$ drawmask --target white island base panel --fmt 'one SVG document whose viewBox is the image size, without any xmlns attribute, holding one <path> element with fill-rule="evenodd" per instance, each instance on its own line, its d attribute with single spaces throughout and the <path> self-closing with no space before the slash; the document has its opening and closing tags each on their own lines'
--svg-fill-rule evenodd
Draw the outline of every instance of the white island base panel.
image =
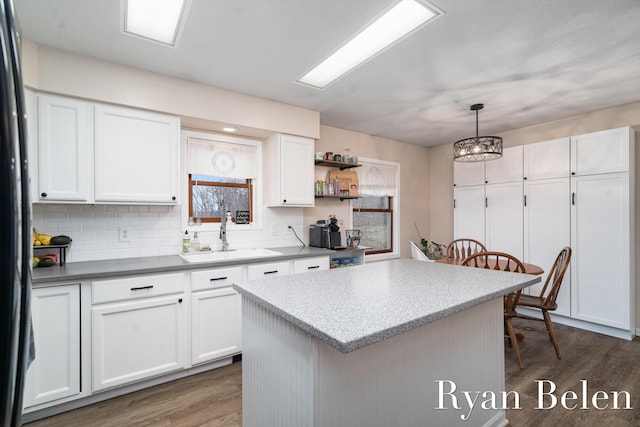
<svg viewBox="0 0 640 427">
<path fill-rule="evenodd" d="M 243 427 L 360 426 L 364 427 L 413 426 L 419 427 L 440 426 L 506 426 L 507 422 L 501 395 L 505 388 L 504 371 L 503 302 L 500 297 L 346 354 L 338 351 L 274 313 L 243 297 L 243 416 Z M 481 393 L 467 421 L 460 418 L 469 414 L 469 407 L 461 391 L 494 393 L 497 409 L 481 409 L 480 404 L 487 399 Z M 439 409 L 439 379 L 456 383 L 459 410 L 453 408 L 451 396 L 444 396 L 443 409 Z M 446 382 L 445 392 L 451 390 Z"/>
</svg>

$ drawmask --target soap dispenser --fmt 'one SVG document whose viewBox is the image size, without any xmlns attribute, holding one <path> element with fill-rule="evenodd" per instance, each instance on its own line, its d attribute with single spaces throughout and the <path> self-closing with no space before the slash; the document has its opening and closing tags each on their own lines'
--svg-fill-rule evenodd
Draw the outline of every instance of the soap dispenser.
<svg viewBox="0 0 640 427">
<path fill-rule="evenodd" d="M 194 232 L 194 235 L 192 240 L 191 241 L 191 249 L 194 251 L 200 251 L 200 244 L 198 236 L 198 232 Z"/>
<path fill-rule="evenodd" d="M 188 230 L 185 230 L 185 231 L 182 242 L 183 242 L 183 246 L 182 248 L 185 253 L 190 251 L 191 243 L 191 242 Z"/>
</svg>

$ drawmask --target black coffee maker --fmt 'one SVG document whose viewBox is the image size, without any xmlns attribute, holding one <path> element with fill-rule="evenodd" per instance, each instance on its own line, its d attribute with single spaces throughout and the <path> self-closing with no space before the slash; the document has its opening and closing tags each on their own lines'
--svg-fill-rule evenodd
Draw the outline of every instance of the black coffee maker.
<svg viewBox="0 0 640 427">
<path fill-rule="evenodd" d="M 317 223 L 310 226 L 310 241 L 309 246 L 316 247 L 333 249 L 341 246 L 341 236 L 335 215 L 331 215 L 328 224 L 326 220 L 318 220 Z"/>
</svg>

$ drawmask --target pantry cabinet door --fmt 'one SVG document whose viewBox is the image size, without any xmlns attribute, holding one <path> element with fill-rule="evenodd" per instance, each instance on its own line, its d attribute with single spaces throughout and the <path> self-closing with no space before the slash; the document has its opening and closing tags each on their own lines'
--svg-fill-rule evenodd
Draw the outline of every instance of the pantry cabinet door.
<svg viewBox="0 0 640 427">
<path fill-rule="evenodd" d="M 486 186 L 486 230 L 485 245 L 489 251 L 496 251 L 508 253 L 520 259 L 523 257 L 523 189 L 522 182 L 495 184 Z"/>
<path fill-rule="evenodd" d="M 455 187 L 468 186 L 483 185 L 485 182 L 485 162 L 453 162 L 454 184 Z"/>
<path fill-rule="evenodd" d="M 179 118 L 173 116 L 114 106 L 100 104 L 95 106 L 95 126 L 96 130 L 95 153 L 95 202 L 121 202 L 151 204 L 179 204 L 178 190 L 179 186 Z"/>
<path fill-rule="evenodd" d="M 524 291 L 532 295 L 539 295 L 547 277 L 548 273 L 560 251 L 566 246 L 570 246 L 570 180 L 568 176 L 563 178 L 526 181 L 524 185 L 525 204 L 524 211 L 524 262 L 534 264 L 543 268 L 546 272 L 541 276 L 542 282 L 528 288 Z M 570 286 L 570 268 L 565 274 L 556 302 L 558 306 L 554 313 L 559 315 L 570 316 L 570 305 L 571 301 Z"/>
<path fill-rule="evenodd" d="M 499 159 L 486 162 L 485 169 L 485 181 L 489 184 L 511 182 L 521 181 L 523 177 L 523 146 L 517 146 L 503 149 L 503 157 Z"/>
<path fill-rule="evenodd" d="M 39 94 L 37 98 L 38 110 L 38 193 L 37 201 L 44 202 L 50 201 L 83 202 L 90 201 L 92 196 L 91 192 L 93 164 L 92 153 L 93 142 L 92 131 L 92 105 L 84 101 L 59 96 Z"/>
<path fill-rule="evenodd" d="M 633 130 L 628 127 L 597 132 L 571 137 L 571 173 L 576 176 L 629 171 L 630 149 L 629 144 Z"/>
<path fill-rule="evenodd" d="M 573 318 L 627 330 L 631 328 L 630 302 L 632 297 L 630 270 L 629 193 L 629 173 L 618 173 L 577 177 L 572 179 L 571 233 L 573 254 L 571 261 L 571 309 Z"/>
<path fill-rule="evenodd" d="M 475 239 L 481 242 L 485 241 L 485 185 L 477 185 L 479 186 L 457 187 L 454 190 L 454 238 L 470 238 Z"/>
<path fill-rule="evenodd" d="M 523 147 L 524 171 L 524 180 L 530 180 L 568 177 L 570 174 L 571 161 L 570 156 L 570 138 L 562 138 L 560 139 L 552 140 L 526 145 Z"/>
</svg>

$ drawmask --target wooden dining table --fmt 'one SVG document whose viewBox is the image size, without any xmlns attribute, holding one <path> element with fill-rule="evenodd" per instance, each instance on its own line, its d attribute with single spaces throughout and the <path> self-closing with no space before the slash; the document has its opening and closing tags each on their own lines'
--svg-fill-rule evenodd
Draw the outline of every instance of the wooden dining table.
<svg viewBox="0 0 640 427">
<path fill-rule="evenodd" d="M 526 274 L 536 275 L 540 275 L 544 273 L 544 269 L 537 265 L 529 263 L 522 263 L 525 269 Z M 435 260 L 435 262 L 444 264 L 455 265 L 462 265 L 464 259 L 460 258 L 443 258 Z M 507 261 L 500 261 L 502 269 L 502 263 Z"/>
</svg>

